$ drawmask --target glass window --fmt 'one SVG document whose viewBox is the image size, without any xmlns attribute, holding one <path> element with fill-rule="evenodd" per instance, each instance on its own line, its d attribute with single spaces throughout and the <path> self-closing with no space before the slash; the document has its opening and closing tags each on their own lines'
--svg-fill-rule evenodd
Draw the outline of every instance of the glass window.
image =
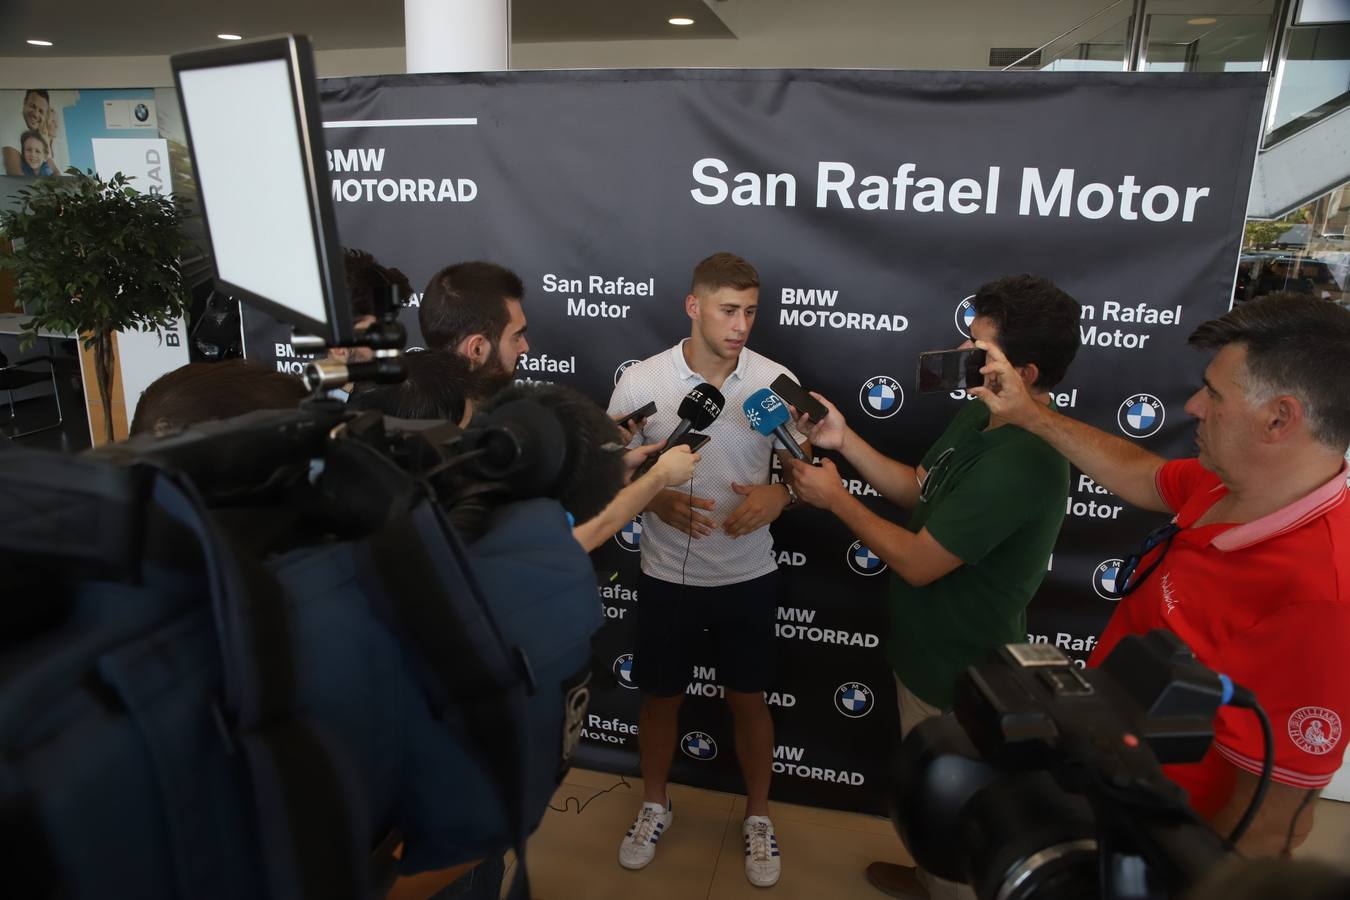
<svg viewBox="0 0 1350 900">
<path fill-rule="evenodd" d="M 1042 70 L 1050 71 L 1119 71 L 1123 69 L 1129 32 L 1128 25 L 1128 8 L 1109 17 L 1105 17 L 1081 27 L 1052 44 L 1043 54 Z"/>
<path fill-rule="evenodd" d="M 1303 116 L 1320 117 L 1343 105 L 1350 88 L 1350 23 L 1321 26 L 1296 26 L 1289 29 L 1288 52 L 1283 71 L 1271 131 Z"/>
<path fill-rule="evenodd" d="M 1145 7 L 1143 67 L 1149 71 L 1210 72 L 1261 71 L 1276 9 L 1276 0 L 1149 0 Z M 1133 3 L 1122 3 L 1106 7 L 1101 15 L 1054 42 L 1043 56 L 1047 70 L 1122 70 L 1132 29 Z"/>
<path fill-rule="evenodd" d="M 1282 291 L 1313 295 L 1350 307 L 1350 181 L 1277 221 L 1249 220 L 1246 225 L 1234 293 L 1235 303 Z"/>
<path fill-rule="evenodd" d="M 1217 72 L 1242 70 L 1230 66 L 1261 70 L 1273 9 L 1268 9 L 1258 14 L 1206 14 L 1190 13 L 1166 14 L 1152 13 L 1147 16 L 1145 71 Z"/>
</svg>

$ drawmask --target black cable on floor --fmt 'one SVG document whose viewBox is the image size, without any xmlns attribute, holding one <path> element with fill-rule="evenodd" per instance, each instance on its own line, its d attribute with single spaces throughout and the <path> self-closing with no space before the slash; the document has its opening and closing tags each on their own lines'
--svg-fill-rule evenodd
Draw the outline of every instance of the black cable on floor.
<svg viewBox="0 0 1350 900">
<path fill-rule="evenodd" d="M 564 805 L 560 807 L 553 805 L 550 801 L 549 808 L 559 812 L 569 812 L 569 800 L 576 803 L 576 814 L 581 814 L 588 805 L 595 799 L 620 787 L 632 787 L 624 775 L 619 775 L 619 781 L 610 787 L 595 794 L 583 803 L 575 796 L 564 797 Z"/>
</svg>

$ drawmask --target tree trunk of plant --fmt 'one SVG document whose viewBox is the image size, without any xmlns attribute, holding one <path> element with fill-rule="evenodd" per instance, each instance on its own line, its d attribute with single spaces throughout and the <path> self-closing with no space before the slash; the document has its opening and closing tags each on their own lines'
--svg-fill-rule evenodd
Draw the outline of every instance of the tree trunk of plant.
<svg viewBox="0 0 1350 900">
<path fill-rule="evenodd" d="M 109 331 L 96 332 L 94 346 L 94 356 L 96 379 L 103 410 L 105 434 L 106 441 L 110 444 L 115 440 L 113 421 L 113 412 L 111 407 L 112 385 L 114 375 L 113 356 L 113 333 Z"/>
</svg>

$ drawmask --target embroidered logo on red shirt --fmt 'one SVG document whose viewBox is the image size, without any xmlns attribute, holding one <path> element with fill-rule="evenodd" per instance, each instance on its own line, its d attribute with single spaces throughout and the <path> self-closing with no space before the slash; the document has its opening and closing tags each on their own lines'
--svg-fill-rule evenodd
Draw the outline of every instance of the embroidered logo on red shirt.
<svg viewBox="0 0 1350 900">
<path fill-rule="evenodd" d="M 1308 705 L 1293 712 L 1288 723 L 1288 733 L 1294 744 L 1304 751 L 1314 755 L 1324 755 L 1332 751 L 1339 742 L 1342 731 L 1341 720 L 1337 713 L 1329 708 Z"/>
<path fill-rule="evenodd" d="M 1161 588 L 1166 614 L 1170 615 L 1175 609 L 1179 605 L 1180 601 L 1176 594 L 1171 581 L 1170 572 L 1164 574 L 1161 583 Z"/>
</svg>

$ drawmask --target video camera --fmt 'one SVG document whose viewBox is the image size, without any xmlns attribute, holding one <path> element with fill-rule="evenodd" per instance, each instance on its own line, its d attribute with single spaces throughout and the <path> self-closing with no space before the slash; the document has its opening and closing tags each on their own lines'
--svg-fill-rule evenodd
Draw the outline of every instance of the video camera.
<svg viewBox="0 0 1350 900">
<path fill-rule="evenodd" d="M 918 724 L 903 743 L 896 760 L 893 821 L 919 866 L 938 877 L 971 884 L 981 900 L 1080 900 L 1097 897 L 1163 898 L 1180 896 L 1220 862 L 1253 818 L 1269 778 L 1269 726 L 1251 694 L 1202 665 L 1175 635 L 1161 630 L 1123 639 L 1098 670 L 1080 669 L 1058 649 L 1048 644 L 1007 645 L 987 664 L 971 667 L 957 679 L 953 715 Z M 1251 806 L 1229 840 L 1220 837 L 1190 809 L 1183 791 L 1163 774 L 1160 764 L 1198 762 L 1214 739 L 1213 716 L 1227 702 L 1257 709 L 1267 734 L 1267 769 Z"/>
<path fill-rule="evenodd" d="M 523 852 L 579 742 L 589 695 L 593 636 L 603 621 L 590 559 L 573 538 L 568 510 L 584 521 L 617 491 L 623 461 L 575 407 L 580 395 L 557 386 L 510 388 L 485 405 L 470 427 L 392 419 L 324 397 L 324 387 L 351 381 L 401 379 L 403 332 L 391 312 L 362 336 L 354 332 L 331 202 L 310 46 L 291 36 L 172 57 L 218 288 L 314 336 L 307 348 L 364 346 L 374 352 L 368 363 L 312 363 L 306 377 L 314 396 L 296 410 L 269 410 L 200 425 L 158 440 L 145 436 L 77 457 L 5 446 L 0 488 L 0 559 L 10 587 L 0 615 L 0 862 L 14 896 L 90 898 L 116 893 L 140 898 L 362 900 L 383 897 L 394 877 L 470 862 L 516 848 L 518 895 L 528 891 Z M 615 429 L 598 407 L 592 418 Z"/>
</svg>

